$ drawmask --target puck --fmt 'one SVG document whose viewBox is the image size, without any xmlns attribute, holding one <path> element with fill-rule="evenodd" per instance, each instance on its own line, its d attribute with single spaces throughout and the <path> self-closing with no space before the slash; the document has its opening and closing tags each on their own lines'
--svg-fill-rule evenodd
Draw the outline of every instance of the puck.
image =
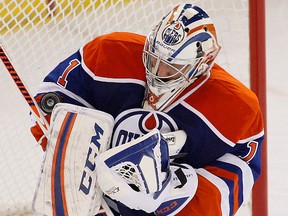
<svg viewBox="0 0 288 216">
<path fill-rule="evenodd" d="M 61 99 L 59 95 L 53 92 L 48 92 L 50 93 L 46 93 L 41 99 L 40 102 L 40 106 L 43 111 L 47 114 L 51 114 L 53 110 L 53 109 L 57 103 L 61 102 Z"/>
</svg>

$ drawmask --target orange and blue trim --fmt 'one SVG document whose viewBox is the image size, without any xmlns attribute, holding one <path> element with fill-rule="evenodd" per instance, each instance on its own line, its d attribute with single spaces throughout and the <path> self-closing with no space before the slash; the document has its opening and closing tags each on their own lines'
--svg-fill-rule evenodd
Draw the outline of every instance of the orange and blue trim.
<svg viewBox="0 0 288 216">
<path fill-rule="evenodd" d="M 64 172 L 64 166 L 66 151 L 68 144 L 69 138 L 77 116 L 77 114 L 73 113 L 67 113 L 61 126 L 54 153 L 52 164 L 51 190 L 52 200 L 53 216 L 61 215 L 65 216 L 69 216 L 66 202 L 65 189 L 64 184 L 65 186 L 64 177 L 65 179 Z"/>
</svg>

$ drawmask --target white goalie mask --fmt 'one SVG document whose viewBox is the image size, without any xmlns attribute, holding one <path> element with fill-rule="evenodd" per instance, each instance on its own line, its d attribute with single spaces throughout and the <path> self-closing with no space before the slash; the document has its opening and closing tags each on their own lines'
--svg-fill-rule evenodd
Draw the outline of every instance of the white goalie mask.
<svg viewBox="0 0 288 216">
<path fill-rule="evenodd" d="M 147 98 L 144 105 L 147 108 L 151 107 L 156 110 L 164 110 L 183 90 L 197 79 L 207 73 L 213 65 L 215 59 L 220 49 L 217 40 L 215 29 L 212 21 L 206 13 L 200 8 L 192 4 L 185 4 L 177 6 L 165 16 L 155 28 L 147 36 L 143 52 L 143 62 L 146 69 L 146 74 L 148 89 Z"/>
</svg>

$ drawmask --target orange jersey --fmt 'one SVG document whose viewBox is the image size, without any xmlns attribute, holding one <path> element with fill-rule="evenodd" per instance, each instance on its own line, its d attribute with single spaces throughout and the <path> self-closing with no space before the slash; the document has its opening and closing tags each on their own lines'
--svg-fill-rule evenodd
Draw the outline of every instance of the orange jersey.
<svg viewBox="0 0 288 216">
<path fill-rule="evenodd" d="M 125 133 L 130 140 L 144 134 L 153 127 L 164 128 L 168 130 L 184 130 L 187 134 L 187 140 L 181 151 L 187 153 L 185 157 L 176 159 L 175 162 L 189 164 L 195 168 L 198 175 L 199 183 L 196 194 L 191 201 L 178 215 L 189 216 L 202 215 L 234 215 L 243 202 L 250 194 L 253 184 L 260 174 L 261 166 L 261 144 L 264 136 L 262 116 L 258 100 L 254 93 L 218 65 L 214 65 L 211 71 L 206 76 L 202 77 L 189 86 L 172 104 L 161 113 L 145 110 L 141 111 L 142 103 L 145 98 L 145 69 L 142 62 L 142 52 L 144 45 L 145 37 L 137 34 L 118 32 L 97 37 L 59 64 L 44 80 L 39 92 L 38 97 L 47 92 L 54 91 L 63 97 L 63 102 L 76 104 L 107 112 L 117 119 L 114 136 L 117 143 L 118 138 Z M 150 215 L 141 211 L 137 211 L 126 208 L 118 203 L 121 215 Z M 122 128 L 123 122 L 128 123 Z M 149 115 L 153 117 L 152 121 Z"/>
</svg>

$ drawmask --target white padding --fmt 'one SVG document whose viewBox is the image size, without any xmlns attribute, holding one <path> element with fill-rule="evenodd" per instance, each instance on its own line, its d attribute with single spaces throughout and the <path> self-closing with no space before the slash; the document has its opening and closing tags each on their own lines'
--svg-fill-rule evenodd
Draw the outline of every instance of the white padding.
<svg viewBox="0 0 288 216">
<path fill-rule="evenodd" d="M 99 210 L 101 202 L 102 192 L 98 185 L 97 181 L 95 159 L 100 153 L 106 151 L 109 144 L 114 122 L 113 117 L 106 113 L 69 104 L 57 104 L 53 111 L 51 118 L 51 125 L 48 139 L 48 143 L 41 171 L 40 179 L 34 197 L 33 204 L 33 208 L 37 215 L 57 215 L 82 216 L 95 215 Z"/>
</svg>

